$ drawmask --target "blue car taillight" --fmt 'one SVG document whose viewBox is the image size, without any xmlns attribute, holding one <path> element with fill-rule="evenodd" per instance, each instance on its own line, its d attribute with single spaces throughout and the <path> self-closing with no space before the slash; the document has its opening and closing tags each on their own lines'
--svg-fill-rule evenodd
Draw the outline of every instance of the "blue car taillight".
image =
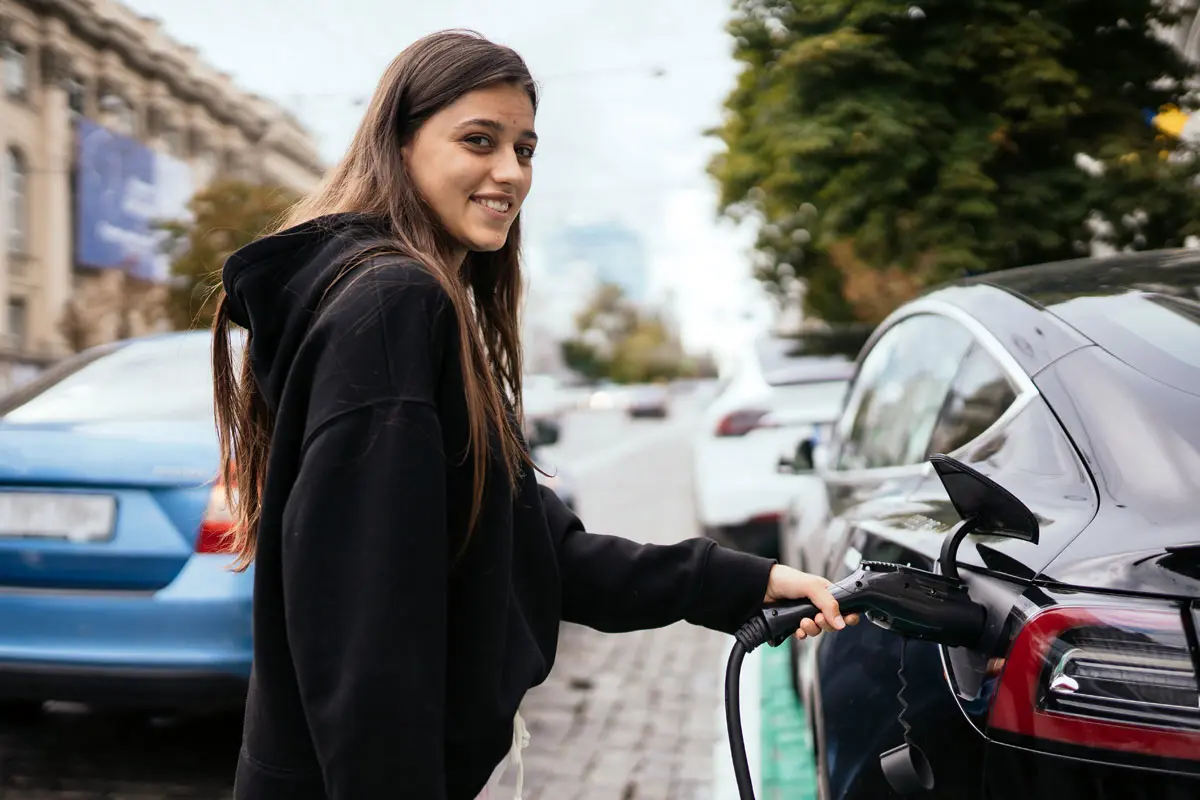
<svg viewBox="0 0 1200 800">
<path fill-rule="evenodd" d="M 218 479 L 213 486 L 197 537 L 194 551 L 199 554 L 226 554 L 235 552 L 232 530 L 234 518 L 231 512 L 231 502 L 236 502 L 237 489 L 227 490 L 223 480 Z"/>
<path fill-rule="evenodd" d="M 1161 608 L 1076 605 L 1057 605 L 1035 612 L 1017 631 L 1007 656 L 999 667 L 987 721 L 989 735 L 1004 740 L 1016 739 L 1022 745 L 1057 750 L 1084 747 L 1134 755 L 1200 761 L 1200 687 L 1182 608 L 1165 605 Z"/>
</svg>

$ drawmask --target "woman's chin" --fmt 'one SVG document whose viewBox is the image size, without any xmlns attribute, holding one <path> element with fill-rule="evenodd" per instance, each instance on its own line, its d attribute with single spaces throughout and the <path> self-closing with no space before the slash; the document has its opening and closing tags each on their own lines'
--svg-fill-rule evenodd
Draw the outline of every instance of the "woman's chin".
<svg viewBox="0 0 1200 800">
<path fill-rule="evenodd" d="M 507 234 L 500 237 L 480 237 L 472 240 L 468 245 L 468 249 L 473 252 L 496 252 L 503 248 L 507 240 Z"/>
</svg>

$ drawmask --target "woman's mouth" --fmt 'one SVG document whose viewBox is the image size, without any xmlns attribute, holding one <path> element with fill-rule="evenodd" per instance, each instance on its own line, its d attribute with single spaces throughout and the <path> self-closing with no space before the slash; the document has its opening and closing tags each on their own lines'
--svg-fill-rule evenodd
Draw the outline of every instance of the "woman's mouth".
<svg viewBox="0 0 1200 800">
<path fill-rule="evenodd" d="M 475 203 L 496 214 L 502 217 L 507 215 L 511 207 L 511 203 L 507 200 L 479 197 L 472 197 L 471 200 Z"/>
</svg>

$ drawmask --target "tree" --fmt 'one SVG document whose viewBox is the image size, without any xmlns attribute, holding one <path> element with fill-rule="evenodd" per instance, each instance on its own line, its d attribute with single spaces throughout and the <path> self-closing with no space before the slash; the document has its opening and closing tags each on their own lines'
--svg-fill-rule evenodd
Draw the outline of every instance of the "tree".
<svg viewBox="0 0 1200 800">
<path fill-rule="evenodd" d="M 662 320 L 656 315 L 641 315 L 632 330 L 618 343 L 611 367 L 611 377 L 619 383 L 644 383 L 679 377 L 683 370 L 683 353 L 678 341 L 673 337 Z"/>
<path fill-rule="evenodd" d="M 193 222 L 171 221 L 162 226 L 168 232 L 167 251 L 176 255 L 172 263 L 173 282 L 170 298 L 170 311 L 175 329 L 202 328 L 211 325 L 216 303 L 216 289 L 220 284 L 222 268 L 230 253 L 253 241 L 276 224 L 297 198 L 292 192 L 280 187 L 231 180 L 215 183 L 195 195 L 189 204 Z"/>
<path fill-rule="evenodd" d="M 1198 227 L 1195 180 L 1200 164 L 1181 144 L 1162 141 L 1145 117 L 1170 103 L 1186 105 L 1185 86 L 1196 72 L 1170 44 L 1152 33 L 1196 12 L 1196 0 L 935 0 L 909 5 L 877 0 L 737 0 L 729 27 L 743 69 L 727 101 L 724 125 L 713 131 L 725 145 L 709 166 L 720 187 L 720 212 L 735 218 L 758 218 L 756 276 L 779 296 L 803 280 L 806 310 L 831 322 L 874 321 L 928 285 L 959 276 L 1084 255 L 1093 240 L 1130 248 L 1177 246 Z M 1078 166 L 1080 153 L 1094 160 L 1090 170 Z"/>
<path fill-rule="evenodd" d="M 607 378 L 622 383 L 639 383 L 677 377 L 695 368 L 684 356 L 681 345 L 662 317 L 650 310 L 640 308 L 629 300 L 618 285 L 603 283 L 576 317 L 577 335 L 562 344 L 563 358 L 569 368 L 592 380 Z"/>
</svg>

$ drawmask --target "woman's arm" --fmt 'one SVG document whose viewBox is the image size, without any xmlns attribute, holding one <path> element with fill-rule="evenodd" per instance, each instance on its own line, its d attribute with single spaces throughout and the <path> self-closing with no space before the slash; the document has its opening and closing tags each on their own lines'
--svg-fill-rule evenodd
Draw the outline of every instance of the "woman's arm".
<svg viewBox="0 0 1200 800">
<path fill-rule="evenodd" d="M 720 547 L 708 538 L 693 538 L 669 545 L 639 544 L 625 538 L 587 532 L 577 516 L 571 512 L 551 490 L 541 487 L 547 520 L 556 542 L 563 587 L 564 619 L 610 633 L 660 627 L 682 621 L 728 633 L 734 632 L 764 602 L 772 569 L 777 561 Z"/>
<path fill-rule="evenodd" d="M 540 487 L 548 523 L 556 543 L 563 586 L 564 618 L 608 633 L 659 627 L 683 621 L 732 634 L 766 602 L 806 598 L 822 611 L 813 620 L 804 620 L 796 634 L 798 639 L 858 623 L 858 614 L 841 617 L 837 602 L 828 590 L 829 582 L 820 576 L 803 573 L 768 559 L 721 547 L 711 540 L 697 537 L 671 545 L 640 544 L 620 537 L 588 533 L 580 521 L 550 489 Z"/>
</svg>

